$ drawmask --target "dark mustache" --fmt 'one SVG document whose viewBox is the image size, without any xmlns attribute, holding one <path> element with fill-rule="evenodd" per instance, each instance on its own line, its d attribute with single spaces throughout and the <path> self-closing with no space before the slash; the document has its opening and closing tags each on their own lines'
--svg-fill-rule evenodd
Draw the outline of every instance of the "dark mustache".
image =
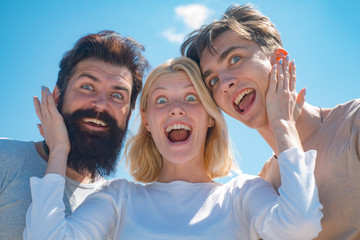
<svg viewBox="0 0 360 240">
<path fill-rule="evenodd" d="M 111 128 L 117 126 L 116 120 L 107 112 L 106 111 L 100 112 L 95 109 L 79 109 L 72 113 L 72 120 L 75 121 L 82 120 L 80 119 L 87 118 L 93 118 L 98 119 L 104 122 Z"/>
</svg>

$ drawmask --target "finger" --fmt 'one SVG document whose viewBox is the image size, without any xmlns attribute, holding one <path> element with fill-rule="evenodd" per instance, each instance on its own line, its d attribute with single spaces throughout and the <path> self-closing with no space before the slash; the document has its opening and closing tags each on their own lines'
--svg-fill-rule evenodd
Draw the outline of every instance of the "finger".
<svg viewBox="0 0 360 240">
<path fill-rule="evenodd" d="M 299 117 L 301 113 L 303 106 L 305 102 L 305 98 L 306 90 L 305 88 L 301 90 L 297 96 L 296 103 L 294 110 L 294 119 L 296 122 Z"/>
<path fill-rule="evenodd" d="M 49 117 L 48 104 L 48 88 L 43 86 L 40 88 L 42 89 L 41 96 L 41 107 L 43 119 L 45 119 Z"/>
<path fill-rule="evenodd" d="M 37 126 L 41 135 L 45 140 L 46 138 L 41 124 L 37 124 Z"/>
<path fill-rule="evenodd" d="M 270 76 L 269 87 L 268 92 L 273 93 L 277 92 L 276 91 L 277 81 L 277 64 L 275 63 L 272 68 L 271 71 Z"/>
<path fill-rule="evenodd" d="M 44 116 L 45 112 L 46 104 L 47 100 L 46 102 L 46 89 L 43 85 L 41 88 L 41 108 L 43 116 Z"/>
<path fill-rule="evenodd" d="M 296 88 L 296 69 L 295 62 L 293 59 L 290 64 L 290 80 L 289 89 L 290 91 L 294 91 Z"/>
<path fill-rule="evenodd" d="M 278 90 L 283 89 L 284 82 L 283 65 L 283 59 L 281 59 L 278 61 L 277 72 L 277 87 L 276 89 Z"/>
<path fill-rule="evenodd" d="M 41 122 L 42 120 L 42 113 L 39 99 L 37 98 L 39 97 L 34 96 L 33 99 L 33 101 L 35 109 L 36 114 L 38 117 Z"/>
<path fill-rule="evenodd" d="M 50 91 L 48 91 L 47 99 L 49 111 L 52 117 L 56 116 L 58 113 L 59 115 L 59 113 L 56 107 L 55 103 L 54 98 Z"/>
<path fill-rule="evenodd" d="M 290 62 L 289 61 L 289 56 L 287 55 L 284 61 L 284 78 L 283 87 L 284 89 L 288 89 L 289 87 L 290 75 L 289 70 L 289 66 Z"/>
<path fill-rule="evenodd" d="M 296 101 L 298 106 L 302 109 L 303 105 L 304 105 L 306 92 L 306 88 L 303 88 L 299 93 L 297 96 L 297 97 Z"/>
</svg>

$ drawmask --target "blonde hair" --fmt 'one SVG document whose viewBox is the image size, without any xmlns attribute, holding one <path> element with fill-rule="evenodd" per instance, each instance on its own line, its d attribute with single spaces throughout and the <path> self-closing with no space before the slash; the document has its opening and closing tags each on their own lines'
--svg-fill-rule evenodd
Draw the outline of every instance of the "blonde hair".
<svg viewBox="0 0 360 240">
<path fill-rule="evenodd" d="M 157 78 L 163 74 L 168 73 L 173 73 L 181 71 L 186 73 L 194 86 L 204 107 L 210 116 L 214 119 L 215 123 L 214 127 L 209 128 L 207 133 L 204 158 L 208 176 L 212 179 L 228 175 L 232 169 L 236 169 L 236 164 L 234 164 L 234 156 L 230 144 L 226 122 L 220 110 L 212 99 L 209 91 L 204 84 L 201 75 L 200 71 L 196 63 L 189 58 L 179 57 L 168 61 L 154 69 L 150 74 L 147 79 L 142 92 L 140 103 L 140 112 L 146 111 L 147 107 L 147 101 L 150 87 Z M 142 119 L 137 134 L 130 138 L 127 143 L 124 156 L 126 159 L 126 164 L 134 180 L 145 183 L 149 183 L 157 180 L 162 168 L 162 157 L 155 144 L 150 133 L 146 129 Z"/>
</svg>

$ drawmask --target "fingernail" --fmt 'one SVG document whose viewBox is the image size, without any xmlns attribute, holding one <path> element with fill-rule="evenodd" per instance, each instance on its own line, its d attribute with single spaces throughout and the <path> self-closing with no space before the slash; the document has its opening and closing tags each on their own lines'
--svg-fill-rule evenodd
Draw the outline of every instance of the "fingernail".
<svg viewBox="0 0 360 240">
<path fill-rule="evenodd" d="M 295 66 L 295 60 L 292 60 L 292 65 Z"/>
<path fill-rule="evenodd" d="M 289 55 L 287 55 L 286 58 L 287 61 L 289 61 Z"/>
<path fill-rule="evenodd" d="M 305 97 L 307 89 L 305 86 L 301 91 L 301 92 Z"/>
<path fill-rule="evenodd" d="M 41 90 L 44 91 L 45 91 L 46 87 L 45 89 L 45 86 L 41 86 Z"/>
<path fill-rule="evenodd" d="M 275 64 L 274 67 L 275 71 L 277 68 L 277 64 Z"/>
<path fill-rule="evenodd" d="M 279 64 L 283 64 L 283 59 L 280 59 Z"/>
</svg>

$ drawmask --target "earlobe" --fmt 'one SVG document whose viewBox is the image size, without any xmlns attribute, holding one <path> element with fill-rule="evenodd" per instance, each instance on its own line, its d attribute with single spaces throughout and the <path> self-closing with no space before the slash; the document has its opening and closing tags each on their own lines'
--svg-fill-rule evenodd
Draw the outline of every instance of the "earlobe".
<svg viewBox="0 0 360 240">
<path fill-rule="evenodd" d="M 208 122 L 208 127 L 214 127 L 215 125 L 215 119 L 211 117 L 210 118 Z"/>
<path fill-rule="evenodd" d="M 53 91 L 53 95 L 54 101 L 57 107 L 58 103 L 60 96 L 61 91 L 60 90 L 56 85 Z"/>
<path fill-rule="evenodd" d="M 281 59 L 285 59 L 288 54 L 286 50 L 282 48 L 279 48 L 275 50 L 274 53 L 276 55 L 276 59 L 277 61 Z"/>
<path fill-rule="evenodd" d="M 141 115 L 142 123 L 143 123 L 145 127 L 148 132 L 151 132 L 151 130 L 149 126 L 147 116 L 146 111 L 141 111 Z"/>
</svg>

